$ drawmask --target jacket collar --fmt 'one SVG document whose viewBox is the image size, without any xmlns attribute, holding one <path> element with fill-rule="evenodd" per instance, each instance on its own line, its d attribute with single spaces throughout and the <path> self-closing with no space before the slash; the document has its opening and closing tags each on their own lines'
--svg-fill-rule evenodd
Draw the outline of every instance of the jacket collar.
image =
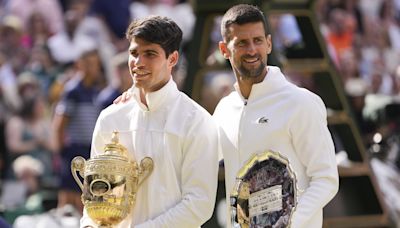
<svg viewBox="0 0 400 228">
<path fill-rule="evenodd" d="M 262 82 L 255 84 L 253 84 L 249 97 L 247 100 L 254 100 L 260 97 L 262 97 L 272 93 L 280 89 L 284 86 L 287 85 L 288 82 L 285 77 L 282 73 L 279 67 L 273 66 L 267 66 L 268 68 L 267 74 Z M 246 100 L 242 95 L 240 91 L 240 89 L 237 82 L 233 85 L 236 91 L 239 95 L 242 100 Z"/>
<path fill-rule="evenodd" d="M 139 106 L 141 110 L 146 111 L 155 111 L 163 107 L 173 100 L 177 97 L 178 93 L 177 85 L 176 85 L 171 76 L 171 79 L 159 90 L 149 93 L 146 94 L 145 98 L 147 102 L 147 106 L 141 102 L 139 89 L 135 87 L 132 88 L 133 95 L 135 99 L 135 101 Z"/>
</svg>

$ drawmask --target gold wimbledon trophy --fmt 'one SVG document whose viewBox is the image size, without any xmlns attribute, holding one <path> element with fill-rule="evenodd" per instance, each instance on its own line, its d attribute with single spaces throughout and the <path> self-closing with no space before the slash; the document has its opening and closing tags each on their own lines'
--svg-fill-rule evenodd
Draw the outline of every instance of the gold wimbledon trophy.
<svg viewBox="0 0 400 228">
<path fill-rule="evenodd" d="M 111 227 L 119 223 L 129 215 L 135 203 L 135 199 L 138 188 L 145 178 L 149 176 L 153 169 L 153 160 L 148 157 L 142 159 L 139 166 L 137 162 L 129 156 L 127 149 L 119 143 L 118 132 L 114 131 L 111 138 L 111 143 L 105 145 L 104 154 L 99 155 L 86 161 L 83 157 L 78 156 L 73 159 L 71 163 L 71 170 L 74 178 L 82 190 L 82 201 L 90 218 L 101 227 Z M 76 174 L 77 170 L 84 180 L 83 184 Z"/>
</svg>

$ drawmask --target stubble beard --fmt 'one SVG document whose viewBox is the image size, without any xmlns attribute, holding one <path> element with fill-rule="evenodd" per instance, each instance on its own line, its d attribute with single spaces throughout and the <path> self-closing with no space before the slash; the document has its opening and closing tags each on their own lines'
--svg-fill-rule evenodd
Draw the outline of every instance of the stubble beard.
<svg viewBox="0 0 400 228">
<path fill-rule="evenodd" d="M 238 67 L 238 71 L 243 79 L 254 79 L 260 76 L 263 72 L 266 66 L 266 65 L 262 60 L 260 64 L 257 68 L 253 69 L 249 69 L 244 66 L 242 64 Z"/>
</svg>

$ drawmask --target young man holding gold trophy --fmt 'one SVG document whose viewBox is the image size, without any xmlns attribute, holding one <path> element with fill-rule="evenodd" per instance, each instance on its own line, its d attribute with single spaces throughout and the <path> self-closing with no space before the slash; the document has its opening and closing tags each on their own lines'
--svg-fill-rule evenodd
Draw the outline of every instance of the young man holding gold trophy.
<svg viewBox="0 0 400 228">
<path fill-rule="evenodd" d="M 151 16 L 150 17 L 133 21 L 127 30 L 127 37 L 130 42 L 129 51 L 129 66 L 134 85 L 131 90 L 132 100 L 123 104 L 113 105 L 103 110 L 98 119 L 93 135 L 91 157 L 93 161 L 102 156 L 103 150 L 111 157 L 115 156 L 111 150 L 125 146 L 128 151 L 138 162 L 148 156 L 153 162 L 153 169 L 137 188 L 136 201 L 131 213 L 121 222 L 116 225 L 112 224 L 100 224 L 104 226 L 120 227 L 151 228 L 172 227 L 181 228 L 199 227 L 211 217 L 214 207 L 217 184 L 218 160 L 217 161 L 218 142 L 217 129 L 210 115 L 203 108 L 177 89 L 176 85 L 171 76 L 172 68 L 177 64 L 179 57 L 178 51 L 182 37 L 182 30 L 171 20 L 165 17 Z M 114 177 L 110 181 L 106 178 L 113 175 L 110 168 L 109 174 L 95 180 L 85 178 L 85 186 L 90 188 L 89 194 L 84 190 L 83 201 L 92 199 L 104 202 L 105 192 L 118 192 L 119 196 L 130 193 L 123 193 L 126 186 L 114 191 L 112 187 L 118 184 Z M 87 211 L 89 200 L 85 206 L 83 218 L 81 220 L 81 227 L 98 227 L 99 223 L 94 222 Z M 110 135 L 115 130 L 119 132 L 120 140 L 114 135 Z M 76 167 L 82 166 L 82 162 L 72 164 Z M 112 202 L 111 198 L 105 203 Z M 120 182 L 126 178 L 121 177 Z M 113 143 L 107 144 L 112 139 Z M 103 221 L 113 221 L 109 219 Z"/>
</svg>

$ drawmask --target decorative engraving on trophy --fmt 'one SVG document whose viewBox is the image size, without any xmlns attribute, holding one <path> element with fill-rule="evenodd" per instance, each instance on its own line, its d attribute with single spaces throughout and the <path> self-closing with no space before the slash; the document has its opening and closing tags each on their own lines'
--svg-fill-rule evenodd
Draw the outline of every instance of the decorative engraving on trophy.
<svg viewBox="0 0 400 228">
<path fill-rule="evenodd" d="M 234 190 L 231 195 L 231 216 L 233 226 L 239 225 L 243 228 L 250 227 L 289 227 L 291 215 L 294 211 L 297 204 L 297 192 L 295 175 L 290 168 L 288 160 L 278 153 L 269 151 L 263 153 L 254 155 L 244 166 L 239 172 Z"/>
<path fill-rule="evenodd" d="M 136 193 L 139 187 L 145 179 L 149 176 L 153 169 L 153 160 L 148 157 L 142 159 L 140 165 L 130 157 L 126 148 L 119 143 L 118 132 L 114 132 L 110 143 L 105 146 L 104 153 L 88 160 L 78 156 L 73 159 L 71 163 L 71 171 L 76 181 L 82 190 L 82 201 L 85 207 L 89 217 L 101 227 L 109 227 L 119 223 L 128 216 L 133 208 L 136 198 Z M 78 172 L 83 179 L 83 184 L 76 173 Z"/>
</svg>

